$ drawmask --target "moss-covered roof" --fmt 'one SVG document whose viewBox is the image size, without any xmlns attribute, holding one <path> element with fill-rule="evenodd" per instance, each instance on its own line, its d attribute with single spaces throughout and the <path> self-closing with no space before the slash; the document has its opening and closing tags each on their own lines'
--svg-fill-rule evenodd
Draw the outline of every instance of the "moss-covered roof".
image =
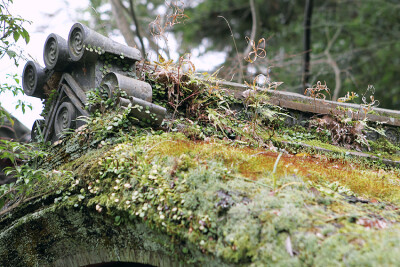
<svg viewBox="0 0 400 267">
<path fill-rule="evenodd" d="M 82 148 L 81 144 L 86 141 L 91 132 L 89 126 L 53 148 L 52 152 L 43 164 L 51 164 L 56 170 L 46 177 L 54 188 L 36 201 L 46 204 L 34 206 L 30 201 L 4 215 L 0 237 L 1 246 L 0 254 L 21 258 L 15 249 L 23 249 L 33 262 L 50 264 L 59 257 L 49 242 L 43 242 L 43 235 L 65 235 L 65 231 L 72 231 L 72 235 L 82 235 L 80 251 L 88 250 L 85 239 L 93 241 L 93 236 L 104 230 L 101 226 L 104 219 L 108 231 L 115 231 L 124 237 L 115 237 L 129 249 L 138 227 L 146 227 L 143 234 L 159 235 L 156 252 L 165 254 L 169 263 L 181 261 L 186 264 L 219 261 L 227 264 L 301 266 L 364 265 L 368 266 L 395 265 L 399 262 L 400 218 L 397 206 L 399 201 L 399 188 L 398 169 L 384 170 L 374 166 L 370 167 L 345 158 L 334 159 L 326 155 L 302 153 L 296 155 L 283 154 L 278 161 L 278 152 L 234 146 L 225 141 L 214 139 L 193 142 L 181 133 L 172 133 L 140 131 L 133 135 L 124 135 L 114 144 L 110 141 L 97 143 L 91 148 Z M 31 234 L 22 239 L 16 239 L 8 233 L 18 234 L 12 229 L 26 229 Z M 108 248 L 103 236 L 98 239 L 103 249 Z M 29 228 L 32 219 L 32 226 L 41 222 L 41 227 L 35 231 Z M 65 238 L 56 242 L 60 247 L 71 239 Z M 149 252 L 153 249 L 145 246 L 139 249 Z M 2 257 L 3 265 L 8 261 L 11 257 Z M 60 224 L 64 219 L 69 222 Z"/>
<path fill-rule="evenodd" d="M 284 117 L 283 111 L 264 108 L 267 113 L 234 113 L 222 103 L 215 106 L 216 102 L 231 99 L 218 91 L 206 90 L 195 95 L 208 94 L 209 99 L 195 99 L 179 113 L 177 106 L 163 129 L 152 129 L 135 126 L 128 109 L 95 115 L 88 119 L 88 123 L 47 149 L 47 156 L 35 163 L 34 172 L 19 172 L 20 180 L 0 213 L 0 266 L 73 266 L 115 261 L 140 262 L 159 266 L 220 265 L 260 266 L 396 266 L 400 260 L 399 246 L 400 240 L 400 183 L 398 167 L 384 165 L 379 158 L 366 158 L 350 157 L 350 148 L 338 148 L 317 132 L 301 127 L 285 128 L 273 118 Z M 375 145 L 386 148 L 377 153 L 389 154 L 397 146 L 380 141 Z M 163 95 L 160 88 L 169 89 L 153 79 L 154 96 Z M 194 82 L 186 82 L 189 96 L 199 91 Z M 167 104 L 161 100 L 155 98 L 158 104 Z M 312 144 L 307 149 L 301 142 Z M 313 149 L 313 144 L 326 149 Z M 181 117 L 185 111 L 188 117 Z"/>
</svg>

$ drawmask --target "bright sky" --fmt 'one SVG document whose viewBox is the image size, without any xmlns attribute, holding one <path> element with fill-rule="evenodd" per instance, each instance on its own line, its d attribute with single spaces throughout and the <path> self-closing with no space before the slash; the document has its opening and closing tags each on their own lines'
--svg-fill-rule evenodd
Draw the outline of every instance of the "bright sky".
<svg viewBox="0 0 400 267">
<path fill-rule="evenodd" d="M 15 0 L 11 6 L 10 11 L 14 16 L 18 15 L 27 20 L 31 21 L 32 25 L 26 24 L 26 28 L 30 34 L 31 39 L 27 46 L 23 40 L 19 40 L 18 44 L 25 53 L 27 55 L 44 67 L 43 56 L 43 51 L 44 43 L 48 35 L 54 32 L 67 39 L 69 31 L 73 24 L 79 19 L 82 14 L 78 14 L 77 10 L 86 8 L 89 5 L 88 0 Z M 30 129 L 36 119 L 39 119 L 43 107 L 40 99 L 21 95 L 15 97 L 10 93 L 2 93 L 0 96 L 0 102 L 2 106 Z M 198 58 L 199 50 L 193 50 L 191 60 L 199 71 L 210 71 L 214 66 L 223 62 L 225 57 L 225 53 L 221 52 L 208 53 Z M 13 84 L 12 80 L 6 78 L 6 74 L 17 74 L 21 77 L 25 63 L 22 59 L 18 68 L 5 56 L 0 61 L 0 84 L 6 83 Z M 33 110 L 27 109 L 24 115 L 20 109 L 14 110 L 19 98 L 27 103 L 32 104 Z M 175 49 L 178 44 L 174 38 L 169 38 L 169 47 L 171 51 L 172 59 L 177 60 L 178 56 Z M 113 40 L 124 43 L 122 36 L 112 36 Z"/>
</svg>

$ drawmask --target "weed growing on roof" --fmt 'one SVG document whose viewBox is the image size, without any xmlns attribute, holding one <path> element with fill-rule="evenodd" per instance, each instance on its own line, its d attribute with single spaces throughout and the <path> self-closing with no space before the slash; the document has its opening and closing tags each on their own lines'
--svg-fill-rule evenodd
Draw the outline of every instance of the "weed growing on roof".
<svg viewBox="0 0 400 267">
<path fill-rule="evenodd" d="M 323 85 L 319 80 L 315 85 L 311 87 L 306 89 L 304 93 L 305 95 L 307 94 L 315 100 L 316 99 L 321 99 L 325 100 L 326 98 L 326 94 L 330 95 L 330 89 L 327 87 L 326 82 Z"/>
<path fill-rule="evenodd" d="M 245 106 L 240 99 L 236 98 L 227 90 L 219 87 L 218 82 L 213 81 L 213 75 L 209 76 L 209 80 L 198 79 L 194 75 L 194 69 L 189 61 L 181 60 L 177 63 L 163 61 L 156 64 L 156 68 L 148 72 L 148 80 L 152 85 L 154 92 L 154 101 L 170 110 L 172 118 L 164 121 L 164 125 L 171 131 L 181 131 L 196 139 L 206 140 L 214 137 L 229 140 L 238 144 L 266 147 L 270 146 L 269 140 L 274 134 L 274 129 L 280 124 L 283 114 L 279 108 L 267 103 L 266 91 L 257 91 L 246 98 Z M 186 72 L 181 71 L 184 62 L 189 66 Z M 242 108 L 234 109 L 235 105 Z"/>
<path fill-rule="evenodd" d="M 176 24 L 184 23 L 189 18 L 184 12 L 184 3 L 179 1 L 175 2 L 171 1 L 171 3 L 165 2 L 167 8 L 170 13 L 166 18 L 164 22 L 162 21 L 161 16 L 158 15 L 155 20 L 150 23 L 149 26 L 151 35 L 156 39 L 162 39 L 167 40 L 166 32 Z"/>
<path fill-rule="evenodd" d="M 319 255 L 329 253 L 330 258 L 325 260 L 332 264 L 342 261 L 344 246 L 350 258 L 355 261 L 360 257 L 369 257 L 374 259 L 375 263 L 384 264 L 392 260 L 374 257 L 383 247 L 372 250 L 365 249 L 360 252 L 360 241 L 364 248 L 370 246 L 370 230 L 378 234 L 374 242 L 381 242 L 385 236 L 378 231 L 400 231 L 393 222 L 400 219 L 396 211 L 388 208 L 382 214 L 380 202 L 366 204 L 346 187 L 338 183 L 323 184 L 307 183 L 297 175 L 282 175 L 284 167 L 289 161 L 281 158 L 277 185 L 281 190 L 271 191 L 272 177 L 267 171 L 260 172 L 254 180 L 246 179 L 241 165 L 246 161 L 263 158 L 263 155 L 251 156 L 250 151 L 234 149 L 219 145 L 197 144 L 190 142 L 181 134 L 164 134 L 158 135 L 138 135 L 129 141 L 117 145 L 96 159 L 95 163 L 83 170 L 79 181 L 73 181 L 70 185 L 80 192 L 76 197 L 69 197 L 67 203 L 73 207 L 87 205 L 98 212 L 107 213 L 115 218 L 115 225 L 133 223 L 139 221 L 156 228 L 170 235 L 172 244 L 181 244 L 181 240 L 187 240 L 196 245 L 203 253 L 215 255 L 231 263 L 261 265 L 279 264 L 288 265 L 319 265 L 322 261 Z M 395 247 L 388 245 L 389 253 L 395 253 Z M 275 162 L 272 157 L 271 166 Z M 360 240 L 353 243 L 354 238 Z"/>
<path fill-rule="evenodd" d="M 245 58 L 246 61 L 250 63 L 251 63 L 255 62 L 257 58 L 265 58 L 266 56 L 266 49 L 265 51 L 266 46 L 266 42 L 265 38 L 261 38 L 258 42 L 256 47 L 255 42 L 255 41 L 246 36 L 245 38 L 248 44 L 251 48 L 251 50 L 247 56 Z"/>
<path fill-rule="evenodd" d="M 333 145 L 339 145 L 343 146 L 347 148 L 354 148 L 360 151 L 364 145 L 369 151 L 370 149 L 369 144 L 366 138 L 365 129 L 366 121 L 353 121 L 349 118 L 338 116 L 325 115 L 321 118 L 317 118 L 310 121 L 310 126 L 315 127 L 317 132 L 325 131 L 329 131 L 331 139 Z"/>
<path fill-rule="evenodd" d="M 322 261 L 320 254 L 329 255 L 328 263 L 333 264 L 341 261 L 344 246 L 351 260 L 355 261 L 362 257 L 370 257 L 377 264 L 389 264 L 391 260 L 376 257 L 384 248 L 365 249 L 371 246 L 370 231 L 376 232 L 375 242 L 385 242 L 387 231 L 398 232 L 398 227 L 393 222 L 399 221 L 399 215 L 394 208 L 379 201 L 398 197 L 396 187 L 388 178 L 393 176 L 391 172 L 377 173 L 371 170 L 357 170 L 356 166 L 341 164 L 324 157 L 310 159 L 311 155 L 294 156 L 283 154 L 276 167 L 276 191 L 272 186 L 274 178 L 272 172 L 278 153 L 262 150 L 255 150 L 239 145 L 229 146 L 230 142 L 215 138 L 200 142 L 191 142 L 182 132 L 174 133 L 157 132 L 149 130 L 134 130 L 129 123 L 129 117 L 116 113 L 106 114 L 101 117 L 95 117 L 84 127 L 63 141 L 67 154 L 76 153 L 74 149 L 81 149 L 80 144 L 93 144 L 92 148 L 103 147 L 101 151 L 94 150 L 62 166 L 64 172 L 73 171 L 74 175 L 70 180 L 64 180 L 59 192 L 55 194 L 54 203 L 59 207 L 65 206 L 78 209 L 84 206 L 113 217 L 116 225 L 143 222 L 149 227 L 156 228 L 170 236 L 172 249 L 185 241 L 193 244 L 206 255 L 215 255 L 230 263 L 261 265 L 281 264 L 286 265 L 319 265 Z M 182 118 L 181 123 L 191 124 L 190 132 L 195 136 L 203 132 L 195 123 Z M 388 255 L 395 254 L 395 247 L 387 245 Z M 189 255 L 193 252 L 188 248 L 184 253 Z M 128 123 L 126 129 L 119 121 Z M 364 249 L 360 252 L 360 242 Z M 51 154 L 64 154 L 59 151 Z M 172 127 L 181 127 L 177 123 Z M 58 145 L 52 149 L 62 148 Z M 79 145 L 72 149 L 73 144 Z"/>
<path fill-rule="evenodd" d="M 364 112 L 364 119 L 366 118 L 366 114 L 372 110 L 374 108 L 372 107 L 377 107 L 379 104 L 379 100 L 375 100 L 374 96 L 375 90 L 374 86 L 372 85 L 368 85 L 368 87 L 366 91 L 362 96 L 362 101 L 361 108 Z M 367 94 L 369 94 L 370 101 L 367 100 Z"/>
<path fill-rule="evenodd" d="M 370 146 L 372 151 L 378 151 L 383 155 L 386 157 L 392 157 L 397 155 L 398 156 L 400 149 L 399 145 L 395 145 L 390 142 L 385 138 L 382 137 L 375 141 L 369 141 Z"/>
</svg>

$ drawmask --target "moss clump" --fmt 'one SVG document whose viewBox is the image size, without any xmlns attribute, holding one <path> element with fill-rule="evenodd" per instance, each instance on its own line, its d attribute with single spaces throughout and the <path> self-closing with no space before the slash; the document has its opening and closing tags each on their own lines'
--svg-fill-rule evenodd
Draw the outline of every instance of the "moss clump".
<svg viewBox="0 0 400 267">
<path fill-rule="evenodd" d="M 381 155 L 383 155 L 387 158 L 394 160 L 400 160 L 400 147 L 393 144 L 386 139 L 381 137 L 376 141 L 370 141 L 370 145 L 372 150 L 375 151 L 379 151 Z"/>
<path fill-rule="evenodd" d="M 317 140 L 310 140 L 308 141 L 304 141 L 305 144 L 315 147 L 318 147 L 329 150 L 333 152 L 342 153 L 346 153 L 344 152 L 350 151 L 350 150 L 332 145 L 328 143 L 325 143 L 321 141 Z"/>
<path fill-rule="evenodd" d="M 140 133 L 123 142 L 103 149 L 103 153 L 92 153 L 93 159 L 85 158 L 90 164 L 83 165 L 73 161 L 61 168 L 76 173 L 76 178 L 64 192 L 74 192 L 67 199 L 59 198 L 58 204 L 74 207 L 87 207 L 112 218 L 117 226 L 141 223 L 168 235 L 172 246 L 177 247 L 183 242 L 194 245 L 183 249 L 184 253 L 192 255 L 196 247 L 201 252 L 221 258 L 224 262 L 242 265 L 271 265 L 293 266 L 342 264 L 344 255 L 348 261 L 355 263 L 367 258 L 375 265 L 393 264 L 397 256 L 396 247 L 389 245 L 385 248 L 382 244 L 388 242 L 389 233 L 400 233 L 397 223 L 400 219 L 395 207 L 376 200 L 380 195 L 384 199 L 390 199 L 394 196 L 387 192 L 383 195 L 376 194 L 363 186 L 352 188 L 356 185 L 348 182 L 355 178 L 358 183 L 365 179 L 373 188 L 375 170 L 350 170 L 341 165 L 339 170 L 332 167 L 339 162 L 324 162 L 325 168 L 315 165 L 316 159 L 310 160 L 311 155 L 284 156 L 279 163 L 274 189 L 274 177 L 271 173 L 278 153 L 262 153 L 258 150 L 229 146 L 217 140 L 211 143 L 203 142 L 192 142 L 180 133 Z M 397 190 L 398 185 L 385 182 L 389 190 Z M 385 253 L 391 257 L 380 258 L 380 253 Z M 203 261 L 199 256 L 188 261 Z M 341 182 L 331 185 L 331 179 Z M 345 189 L 349 184 L 352 189 Z"/>
</svg>

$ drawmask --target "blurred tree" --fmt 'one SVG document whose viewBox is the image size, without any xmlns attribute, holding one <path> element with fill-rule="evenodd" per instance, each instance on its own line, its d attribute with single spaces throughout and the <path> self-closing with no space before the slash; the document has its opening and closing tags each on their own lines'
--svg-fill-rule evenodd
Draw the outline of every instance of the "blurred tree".
<svg viewBox="0 0 400 267">
<path fill-rule="evenodd" d="M 18 122 L 14 123 L 14 118 L 0 105 L 0 185 L 4 183 L 8 183 L 12 181 L 11 177 L 6 175 L 2 170 L 6 167 L 15 166 L 21 163 L 22 159 L 25 159 L 27 154 L 24 152 L 29 149 L 24 150 L 24 145 L 19 143 L 18 141 L 27 141 L 29 133 L 27 136 L 22 136 L 28 132 L 25 126 Z M 13 1 L 14 0 L 0 0 L 0 59 L 7 55 L 18 67 L 18 61 L 22 56 L 22 52 L 18 51 L 16 44 L 19 39 L 23 39 L 27 43 L 29 42 L 30 38 L 29 34 L 23 26 L 27 21 L 10 13 L 9 8 Z M 18 86 L 20 79 L 17 75 L 7 75 L 14 80 L 14 84 L 10 85 L 6 83 L 0 84 L 0 95 L 6 92 L 12 92 L 15 96 L 23 92 L 22 88 Z M 16 108 L 21 107 L 24 113 L 26 104 L 23 101 L 19 100 Z M 3 197 L 4 192 L 8 190 L 7 186 L 0 186 L 0 194 Z M 0 207 L 3 200 L 1 196 L 0 198 Z M 32 109 L 30 105 L 27 106 Z"/>
<path fill-rule="evenodd" d="M 1 26 L 0 41 L 0 59 L 6 55 L 8 55 L 10 59 L 13 59 L 15 64 L 18 65 L 18 60 L 22 55 L 16 51 L 15 46 L 16 42 L 21 38 L 27 43 L 29 42 L 30 38 L 29 34 L 23 26 L 27 21 L 22 18 L 12 15 L 9 11 L 9 5 L 13 3 L 13 0 L 2 0 L 0 3 L 0 22 Z"/>
<path fill-rule="evenodd" d="M 180 45 L 179 53 L 194 51 L 199 55 L 214 51 L 224 51 L 227 55 L 224 67 L 219 71 L 222 78 L 230 79 L 243 71 L 245 79 L 250 80 L 257 74 L 262 73 L 274 80 L 284 82 L 283 90 L 297 91 L 302 89 L 302 60 L 305 50 L 302 44 L 304 28 L 305 0 L 300 1 L 292 0 L 228 0 L 222 1 L 208 0 L 186 1 L 177 2 L 185 4 L 185 14 L 191 19 L 170 29 Z M 331 96 L 334 100 L 348 92 L 354 91 L 360 95 L 364 94 L 369 84 L 373 84 L 376 88 L 375 99 L 379 99 L 381 107 L 400 109 L 400 67 L 400 43 L 398 39 L 400 35 L 400 3 L 396 0 L 329 0 L 313 2 L 311 53 L 309 84 L 314 84 L 318 81 L 325 81 L 331 89 Z M 146 1 L 142 0 L 90 0 L 91 4 L 88 10 L 92 13 L 93 19 L 90 24 L 105 33 L 111 33 L 116 27 L 120 29 L 128 43 L 143 49 L 142 42 L 146 47 L 146 51 L 164 52 L 168 55 L 168 49 L 153 38 L 149 26 L 158 15 L 158 22 L 164 23 L 168 17 L 167 9 L 163 0 Z M 253 51 L 252 43 L 256 47 L 262 37 L 267 40 L 266 57 L 249 62 L 242 60 Z M 236 41 L 232 42 L 231 31 Z M 246 43 L 246 35 L 251 41 Z"/>
<path fill-rule="evenodd" d="M 84 21 L 92 28 L 106 36 L 115 33 L 115 30 L 119 30 L 128 45 L 141 49 L 142 53 L 146 56 L 146 52 L 152 51 L 158 52 L 160 48 L 158 43 L 153 38 L 149 29 L 150 23 L 161 13 L 158 9 L 164 6 L 164 1 L 162 0 L 147 1 L 133 0 L 89 0 L 90 4 L 86 11 L 91 15 L 89 21 Z M 162 14 L 163 16 L 162 20 L 165 20 L 165 14 Z"/>
<path fill-rule="evenodd" d="M 354 0 L 327 0 L 314 3 L 314 13 L 312 18 L 311 67 L 309 83 L 314 84 L 319 80 L 326 81 L 331 88 L 332 99 L 336 99 L 348 91 L 353 91 L 361 95 L 363 94 L 370 83 L 376 87 L 375 98 L 380 100 L 381 107 L 400 109 L 400 81 L 397 77 L 400 73 L 399 63 L 400 57 L 400 43 L 397 38 L 400 34 L 400 3 L 396 1 L 376 0 L 372 1 Z M 268 38 L 267 57 L 244 67 L 248 75 L 253 76 L 258 73 L 269 73 L 272 79 L 285 82 L 286 90 L 296 91 L 301 88 L 302 55 L 306 52 L 302 46 L 304 11 L 305 1 L 286 0 L 282 1 L 269 1 L 255 0 L 257 18 L 257 33 L 254 39 L 256 43 L 261 37 Z M 245 36 L 251 36 L 251 30 L 254 23 L 252 19 L 251 0 L 238 0 L 220 1 L 204 0 L 198 5 L 185 11 L 191 19 L 184 25 L 180 25 L 175 29 L 182 39 L 182 49 L 190 49 L 201 44 L 206 46 L 205 51 L 212 50 L 225 50 L 229 55 L 227 61 L 235 63 L 233 45 L 229 45 L 229 32 L 226 26 L 217 16 L 223 16 L 229 21 L 235 36 L 239 52 L 245 50 Z M 271 72 L 266 71 L 265 67 L 271 67 Z"/>
<path fill-rule="evenodd" d="M 12 61 L 13 59 L 15 65 L 18 66 L 18 61 L 22 56 L 22 52 L 18 52 L 18 49 L 16 49 L 16 44 L 19 39 L 23 39 L 27 44 L 30 40 L 30 36 L 26 29 L 23 26 L 24 23 L 28 23 L 25 19 L 15 16 L 9 12 L 9 7 L 13 2 L 13 0 L 1 0 L 0 5 L 0 25 L 1 29 L 0 34 L 0 59 L 7 55 Z M 0 84 L 0 94 L 1 94 L 7 91 L 11 91 L 15 95 L 23 92 L 22 88 L 19 86 L 2 83 L 4 84 Z M 13 122 L 9 113 L 0 105 L 0 125 L 6 120 Z M 16 85 L 18 85 L 20 80 L 18 76 L 14 75 L 9 75 L 9 77 L 13 79 Z M 26 104 L 23 101 L 19 100 L 17 107 L 21 107 L 24 113 Z M 28 107 L 32 108 L 31 106 Z"/>
<path fill-rule="evenodd" d="M 304 16 L 304 30 L 303 45 L 304 55 L 303 64 L 302 85 L 302 91 L 304 91 L 312 85 L 309 85 L 309 81 L 311 73 L 310 72 L 310 66 L 311 44 L 311 22 L 312 18 L 313 0 L 306 0 Z"/>
</svg>

